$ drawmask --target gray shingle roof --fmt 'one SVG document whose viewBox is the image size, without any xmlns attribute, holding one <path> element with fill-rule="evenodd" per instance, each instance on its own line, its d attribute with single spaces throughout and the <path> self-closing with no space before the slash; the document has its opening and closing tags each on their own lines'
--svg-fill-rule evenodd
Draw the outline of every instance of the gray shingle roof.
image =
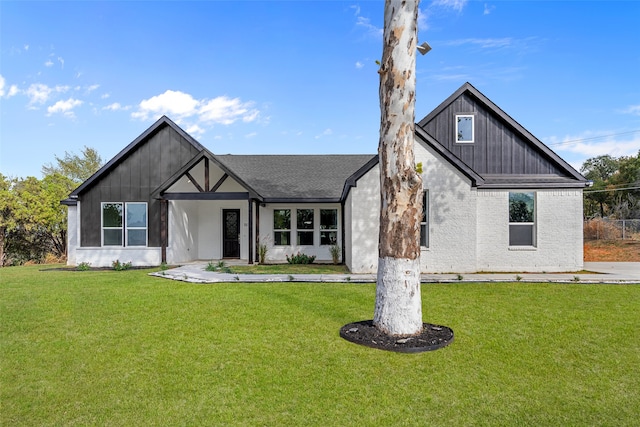
<svg viewBox="0 0 640 427">
<path fill-rule="evenodd" d="M 375 157 L 371 155 L 214 155 L 215 159 L 240 178 L 250 187 L 267 201 L 272 200 L 316 200 L 339 201 L 347 179 Z"/>
</svg>

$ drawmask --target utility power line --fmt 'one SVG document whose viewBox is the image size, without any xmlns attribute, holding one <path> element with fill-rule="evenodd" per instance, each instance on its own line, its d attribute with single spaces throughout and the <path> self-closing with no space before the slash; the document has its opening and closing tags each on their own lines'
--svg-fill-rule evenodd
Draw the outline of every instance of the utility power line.
<svg viewBox="0 0 640 427">
<path fill-rule="evenodd" d="M 592 193 L 603 192 L 616 191 L 629 190 L 640 189 L 640 186 L 635 186 L 633 187 L 616 188 L 597 190 L 584 190 L 583 193 Z"/>
<path fill-rule="evenodd" d="M 640 132 L 640 128 L 639 130 L 635 130 L 624 132 L 612 134 L 597 136 L 586 138 L 576 139 L 552 144 L 548 144 L 548 146 L 557 146 L 574 144 L 580 142 L 611 137 L 615 136 L 626 135 Z"/>
</svg>

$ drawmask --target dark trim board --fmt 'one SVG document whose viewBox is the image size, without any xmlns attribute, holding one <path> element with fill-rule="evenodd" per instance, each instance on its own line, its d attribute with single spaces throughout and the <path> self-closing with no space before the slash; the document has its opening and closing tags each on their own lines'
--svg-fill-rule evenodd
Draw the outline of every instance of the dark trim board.
<svg viewBox="0 0 640 427">
<path fill-rule="evenodd" d="M 202 192 L 196 193 L 166 193 L 161 196 L 161 199 L 168 200 L 249 200 L 249 192 L 226 192 L 222 193 Z"/>
</svg>

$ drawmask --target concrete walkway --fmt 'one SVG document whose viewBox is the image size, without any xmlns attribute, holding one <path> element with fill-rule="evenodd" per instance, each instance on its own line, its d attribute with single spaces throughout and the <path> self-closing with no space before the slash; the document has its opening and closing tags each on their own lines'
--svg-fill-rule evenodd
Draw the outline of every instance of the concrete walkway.
<svg viewBox="0 0 640 427">
<path fill-rule="evenodd" d="M 511 282 L 518 281 L 517 276 L 523 282 L 589 283 L 635 283 L 640 284 L 640 263 L 627 262 L 623 263 L 616 263 L 604 262 L 592 263 L 584 262 L 584 270 L 594 273 L 506 273 L 448 274 L 421 274 L 422 283 L 488 282 Z M 150 273 L 158 277 L 193 283 L 213 283 L 246 282 L 260 283 L 273 282 L 303 282 L 326 283 L 376 283 L 376 274 L 296 274 L 292 275 L 280 274 L 231 274 L 205 271 L 208 262 L 196 262 L 168 270 Z"/>
</svg>

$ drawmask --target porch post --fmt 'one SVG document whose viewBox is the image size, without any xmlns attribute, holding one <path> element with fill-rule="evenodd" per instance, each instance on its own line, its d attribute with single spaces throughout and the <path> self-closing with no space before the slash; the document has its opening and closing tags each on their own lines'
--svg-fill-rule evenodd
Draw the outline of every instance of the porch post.
<svg viewBox="0 0 640 427">
<path fill-rule="evenodd" d="M 166 251 L 168 242 L 168 223 L 167 219 L 168 213 L 168 201 L 165 199 L 161 199 L 160 202 L 161 207 L 160 212 L 160 223 L 161 231 L 160 229 L 161 251 L 161 262 L 166 263 L 167 261 Z"/>
<path fill-rule="evenodd" d="M 255 242 L 256 248 L 258 248 L 260 244 L 260 202 L 256 200 L 256 215 L 255 213 L 256 221 L 256 233 Z M 256 250 L 255 258 L 255 262 L 260 262 L 258 250 Z"/>
<path fill-rule="evenodd" d="M 346 264 L 346 260 L 345 257 L 346 253 L 345 242 L 346 235 L 345 226 L 345 203 L 343 200 L 341 203 L 341 211 L 340 215 L 341 223 L 340 225 L 341 229 L 341 244 L 342 260 L 342 264 Z"/>
<path fill-rule="evenodd" d="M 253 199 L 249 196 L 248 203 L 248 264 L 253 264 L 253 247 L 254 243 L 253 238 Z"/>
</svg>

